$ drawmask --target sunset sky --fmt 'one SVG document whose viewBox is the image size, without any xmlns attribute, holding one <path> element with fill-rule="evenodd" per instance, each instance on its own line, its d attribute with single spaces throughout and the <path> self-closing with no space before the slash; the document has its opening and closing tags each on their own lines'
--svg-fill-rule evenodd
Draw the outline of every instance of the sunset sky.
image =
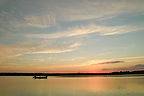
<svg viewBox="0 0 144 96">
<path fill-rule="evenodd" d="M 0 0 L 0 72 L 107 72 L 125 70 L 144 70 L 144 0 Z"/>
</svg>

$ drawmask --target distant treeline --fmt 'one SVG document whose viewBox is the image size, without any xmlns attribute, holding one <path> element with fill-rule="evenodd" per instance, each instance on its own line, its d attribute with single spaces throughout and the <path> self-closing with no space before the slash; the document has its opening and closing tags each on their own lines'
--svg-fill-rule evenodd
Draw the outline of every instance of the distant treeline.
<svg viewBox="0 0 144 96">
<path fill-rule="evenodd" d="M 0 76 L 86 76 L 101 75 L 120 75 L 135 74 L 144 74 L 144 70 L 140 70 L 142 71 L 122 71 L 118 72 L 104 73 L 0 73 Z"/>
</svg>

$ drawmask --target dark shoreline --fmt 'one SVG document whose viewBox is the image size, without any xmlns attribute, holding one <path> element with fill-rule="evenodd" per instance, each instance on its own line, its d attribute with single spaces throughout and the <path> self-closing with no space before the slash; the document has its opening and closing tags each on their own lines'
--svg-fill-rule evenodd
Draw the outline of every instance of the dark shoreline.
<svg viewBox="0 0 144 96">
<path fill-rule="evenodd" d="M 135 75 L 144 76 L 144 70 L 140 71 L 122 71 L 118 72 L 104 73 L 0 73 L 0 76 L 57 76 L 72 77 L 79 77 L 94 76 L 111 76 L 118 75 L 116 76 L 127 75 Z"/>
</svg>

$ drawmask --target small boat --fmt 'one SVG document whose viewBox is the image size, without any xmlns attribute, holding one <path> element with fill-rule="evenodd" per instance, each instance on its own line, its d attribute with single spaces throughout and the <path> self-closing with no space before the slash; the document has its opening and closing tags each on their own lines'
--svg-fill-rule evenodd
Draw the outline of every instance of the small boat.
<svg viewBox="0 0 144 96">
<path fill-rule="evenodd" d="M 47 79 L 48 76 L 35 76 L 32 78 L 37 79 Z"/>
</svg>

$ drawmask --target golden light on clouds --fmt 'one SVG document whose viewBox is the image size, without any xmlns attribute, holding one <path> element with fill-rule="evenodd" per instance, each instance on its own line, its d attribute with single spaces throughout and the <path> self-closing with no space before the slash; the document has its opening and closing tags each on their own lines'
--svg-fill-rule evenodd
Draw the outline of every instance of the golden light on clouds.
<svg viewBox="0 0 144 96">
<path fill-rule="evenodd" d="M 32 0 L 28 1 L 20 0 L 13 0 L 14 4 L 9 0 L 1 0 L 0 3 L 0 67 L 0 71 L 3 72 L 41 72 L 104 72 L 108 71 L 131 70 L 139 70 L 143 69 L 144 62 L 142 59 L 144 55 L 143 51 L 144 47 L 143 43 L 144 39 L 143 27 L 144 25 L 144 15 L 144 1 L 140 0 L 131 0 L 117 1 L 109 0 L 111 1 L 103 0 L 102 1 L 96 0 L 81 0 L 74 1 L 70 0 L 53 1 L 45 0 L 38 1 Z"/>
</svg>

